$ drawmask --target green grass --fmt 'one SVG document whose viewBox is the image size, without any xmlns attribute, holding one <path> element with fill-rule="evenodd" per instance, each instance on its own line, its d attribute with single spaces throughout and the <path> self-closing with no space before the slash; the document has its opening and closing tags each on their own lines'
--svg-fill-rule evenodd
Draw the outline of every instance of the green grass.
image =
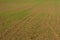
<svg viewBox="0 0 60 40">
<path fill-rule="evenodd" d="M 28 15 L 27 11 L 21 11 L 23 12 L 18 12 L 14 13 L 16 12 L 12 13 L 0 13 L 1 19 L 0 20 L 4 19 L 3 20 L 2 26 L 0 26 L 0 31 L 3 31 L 9 27 L 11 22 L 18 20 L 20 20 L 26 16 Z"/>
</svg>

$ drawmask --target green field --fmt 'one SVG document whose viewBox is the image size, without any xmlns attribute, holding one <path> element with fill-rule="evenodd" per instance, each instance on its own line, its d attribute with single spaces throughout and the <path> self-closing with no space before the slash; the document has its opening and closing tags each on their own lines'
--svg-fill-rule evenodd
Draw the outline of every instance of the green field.
<svg viewBox="0 0 60 40">
<path fill-rule="evenodd" d="M 0 0 L 0 40 L 60 40 L 60 0 Z"/>
</svg>

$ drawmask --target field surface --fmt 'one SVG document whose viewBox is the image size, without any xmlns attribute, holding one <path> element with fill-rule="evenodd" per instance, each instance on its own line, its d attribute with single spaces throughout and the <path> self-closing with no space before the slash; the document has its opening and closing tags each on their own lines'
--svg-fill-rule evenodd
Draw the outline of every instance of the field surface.
<svg viewBox="0 0 60 40">
<path fill-rule="evenodd" d="M 60 1 L 58 0 L 0 0 L 0 40 L 60 40 Z"/>
</svg>

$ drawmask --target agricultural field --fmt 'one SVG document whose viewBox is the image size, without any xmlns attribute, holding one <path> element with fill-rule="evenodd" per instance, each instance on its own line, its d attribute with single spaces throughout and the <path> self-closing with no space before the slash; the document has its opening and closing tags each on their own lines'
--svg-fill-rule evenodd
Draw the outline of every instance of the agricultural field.
<svg viewBox="0 0 60 40">
<path fill-rule="evenodd" d="M 0 0 L 0 40 L 60 40 L 60 1 L 58 0 Z"/>
</svg>

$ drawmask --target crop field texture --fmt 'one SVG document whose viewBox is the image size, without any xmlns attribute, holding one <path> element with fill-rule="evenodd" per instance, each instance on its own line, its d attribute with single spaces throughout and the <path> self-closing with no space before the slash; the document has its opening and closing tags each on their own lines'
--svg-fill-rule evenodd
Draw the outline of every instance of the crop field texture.
<svg viewBox="0 0 60 40">
<path fill-rule="evenodd" d="M 0 0 L 0 40 L 60 40 L 60 0 Z"/>
</svg>

